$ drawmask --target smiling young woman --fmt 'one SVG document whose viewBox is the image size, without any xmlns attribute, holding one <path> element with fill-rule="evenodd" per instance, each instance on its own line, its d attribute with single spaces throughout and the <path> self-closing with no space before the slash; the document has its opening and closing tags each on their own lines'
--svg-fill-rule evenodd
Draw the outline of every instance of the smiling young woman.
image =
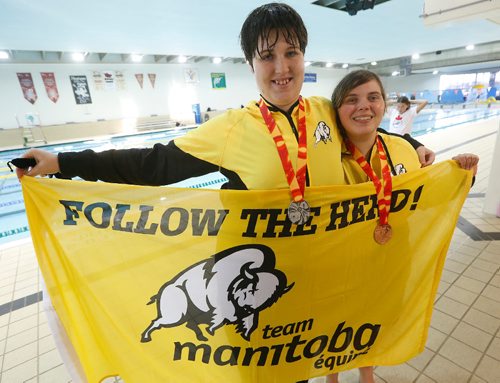
<svg viewBox="0 0 500 383">
<path fill-rule="evenodd" d="M 277 31 L 273 31 L 266 40 L 260 39 L 259 42 L 260 50 L 256 52 L 252 61 L 252 68 L 254 72 L 257 85 L 263 98 L 272 104 L 284 111 L 288 111 L 296 102 L 302 87 L 304 76 L 304 54 L 300 51 L 298 41 L 288 41 L 282 32 Z"/>
<path fill-rule="evenodd" d="M 379 84 L 376 80 L 371 80 L 356 87 L 350 91 L 344 99 L 338 111 L 339 117 L 346 134 L 365 156 L 375 141 L 377 130 L 383 117 L 385 110 L 385 97 Z"/>
<path fill-rule="evenodd" d="M 410 145 L 400 136 L 383 133 L 377 130 L 386 109 L 385 91 L 380 79 L 375 73 L 365 70 L 358 70 L 350 73 L 339 82 L 332 94 L 332 104 L 336 114 L 337 125 L 343 138 L 342 161 L 346 184 L 353 184 L 373 181 L 376 190 L 379 215 L 379 221 L 374 232 L 374 240 L 382 245 L 391 239 L 392 231 L 389 221 L 389 210 L 392 188 L 392 181 L 390 177 L 419 169 L 420 165 L 417 155 Z M 472 169 L 475 174 L 478 161 L 478 157 L 472 154 L 462 154 L 453 158 L 465 169 Z M 361 383 L 375 383 L 373 367 L 367 366 L 359 368 Z M 338 374 L 332 374 L 327 377 L 326 383 L 338 383 Z M 400 232 L 394 235 L 402 235 Z"/>
</svg>

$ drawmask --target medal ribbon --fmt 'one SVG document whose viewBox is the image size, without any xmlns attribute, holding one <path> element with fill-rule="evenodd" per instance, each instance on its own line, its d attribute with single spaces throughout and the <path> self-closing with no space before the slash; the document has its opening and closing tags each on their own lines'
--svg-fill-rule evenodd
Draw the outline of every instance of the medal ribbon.
<svg viewBox="0 0 500 383">
<path fill-rule="evenodd" d="M 376 190 L 379 215 L 379 221 L 381 225 L 387 225 L 391 202 L 392 188 L 392 180 L 390 171 L 387 160 L 387 157 L 380 139 L 377 135 L 376 141 L 381 167 L 382 179 L 379 179 L 366 159 L 356 146 L 351 142 L 347 140 L 345 141 L 346 146 L 351 153 L 353 157 L 374 184 Z"/>
<path fill-rule="evenodd" d="M 263 118 L 275 143 L 291 192 L 293 201 L 298 202 L 304 200 L 304 195 L 307 165 L 307 142 L 306 123 L 304 102 L 301 96 L 299 96 L 298 131 L 298 149 L 297 172 L 294 171 L 285 141 L 276 123 L 262 97 L 259 102 L 259 108 Z"/>
</svg>

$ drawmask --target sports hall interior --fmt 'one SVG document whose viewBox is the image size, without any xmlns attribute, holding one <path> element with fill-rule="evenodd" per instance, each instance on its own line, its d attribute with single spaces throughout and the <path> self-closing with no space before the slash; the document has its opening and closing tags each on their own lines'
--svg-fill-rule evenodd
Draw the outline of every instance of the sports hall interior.
<svg viewBox="0 0 500 383">
<path fill-rule="evenodd" d="M 68 150 L 145 147 L 177 137 L 229 109 L 238 108 L 259 97 L 257 85 L 239 46 L 238 36 L 242 21 L 256 7 L 266 2 L 256 0 L 238 1 L 230 0 L 181 2 L 172 0 L 88 1 L 75 4 L 60 0 L 26 1 L 0 0 L 0 235 L 0 383 L 72 383 L 55 343 L 42 307 L 41 276 L 31 239 L 20 184 L 6 163 L 33 146 L 55 151 Z M 410 0 L 287 0 L 303 18 L 309 32 L 304 83 L 301 95 L 331 97 L 332 90 L 344 75 L 355 69 L 370 69 L 381 76 L 389 100 L 402 96 L 429 101 L 414 122 L 414 137 L 436 153 L 437 163 L 460 153 L 476 153 L 480 158 L 478 174 L 463 206 L 451 243 L 436 297 L 426 348 L 420 355 L 400 365 L 375 367 L 376 383 L 500 383 L 500 1 Z M 218 174 L 180 184 L 187 187 L 218 188 L 223 181 Z M 357 370 L 341 373 L 341 382 L 358 383 Z M 104 382 L 122 382 L 119 377 L 109 377 Z M 325 378 L 317 377 L 308 381 L 322 383 Z M 88 93 L 82 99 L 78 86 Z"/>
</svg>

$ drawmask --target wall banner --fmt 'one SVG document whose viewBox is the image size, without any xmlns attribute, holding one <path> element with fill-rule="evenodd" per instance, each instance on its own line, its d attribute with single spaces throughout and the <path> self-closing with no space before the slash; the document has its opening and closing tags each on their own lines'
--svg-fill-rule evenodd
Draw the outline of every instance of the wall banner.
<svg viewBox="0 0 500 383">
<path fill-rule="evenodd" d="M 316 83 L 317 81 L 317 74 L 315 73 L 305 73 L 304 76 L 304 82 L 309 83 Z"/>
<path fill-rule="evenodd" d="M 225 89 L 226 87 L 226 80 L 225 73 L 211 73 L 211 77 L 212 87 L 214 89 Z"/>
<path fill-rule="evenodd" d="M 17 73 L 17 75 L 23 94 L 25 99 L 32 104 L 36 103 L 37 98 L 37 94 L 33 82 L 31 73 Z"/>
<path fill-rule="evenodd" d="M 22 179 L 23 194 L 34 246 L 50 298 L 80 360 L 88 382 L 99 382 L 106 377 L 119 374 L 125 382 L 193 382 L 216 383 L 294 382 L 362 366 L 401 364 L 424 350 L 435 298 L 448 248 L 460 211 L 471 185 L 471 172 L 463 170 L 451 160 L 393 178 L 393 188 L 390 220 L 393 230 L 393 238 L 383 246 L 372 239 L 379 218 L 376 197 L 372 182 L 355 185 L 306 188 L 305 197 L 311 207 L 311 216 L 306 224 L 297 227 L 285 218 L 290 199 L 289 190 L 234 191 L 157 187 L 26 177 Z"/>
<path fill-rule="evenodd" d="M 184 68 L 184 75 L 185 83 L 191 84 L 198 83 L 199 83 L 199 79 L 198 70 L 193 68 Z"/>
<path fill-rule="evenodd" d="M 104 86 L 106 91 L 116 91 L 115 75 L 114 71 L 103 71 Z"/>
<path fill-rule="evenodd" d="M 46 89 L 47 95 L 52 102 L 56 103 L 59 97 L 58 90 L 56 82 L 54 73 L 52 72 L 40 72 L 41 76 Z"/>
<path fill-rule="evenodd" d="M 25 113 L 24 118 L 24 122 L 23 127 L 28 127 L 41 126 L 41 124 L 39 114 L 35 113 Z"/>
<path fill-rule="evenodd" d="M 85 75 L 70 75 L 70 80 L 72 87 L 76 103 L 80 105 L 83 104 L 91 104 L 92 101 L 88 85 L 87 78 Z"/>
</svg>

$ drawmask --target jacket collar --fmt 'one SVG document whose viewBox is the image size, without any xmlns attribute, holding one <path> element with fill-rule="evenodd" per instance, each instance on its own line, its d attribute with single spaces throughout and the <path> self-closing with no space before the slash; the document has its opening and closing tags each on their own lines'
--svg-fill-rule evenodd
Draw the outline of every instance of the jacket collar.
<svg viewBox="0 0 500 383">
<path fill-rule="evenodd" d="M 280 112 L 286 115 L 291 115 L 294 110 L 298 105 L 299 104 L 299 100 L 297 99 L 294 103 L 289 109 L 288 111 L 285 111 L 278 107 L 273 104 L 267 100 L 264 96 L 260 95 L 268 107 L 268 109 L 272 112 Z M 258 102 L 257 105 L 258 107 Z"/>
</svg>

